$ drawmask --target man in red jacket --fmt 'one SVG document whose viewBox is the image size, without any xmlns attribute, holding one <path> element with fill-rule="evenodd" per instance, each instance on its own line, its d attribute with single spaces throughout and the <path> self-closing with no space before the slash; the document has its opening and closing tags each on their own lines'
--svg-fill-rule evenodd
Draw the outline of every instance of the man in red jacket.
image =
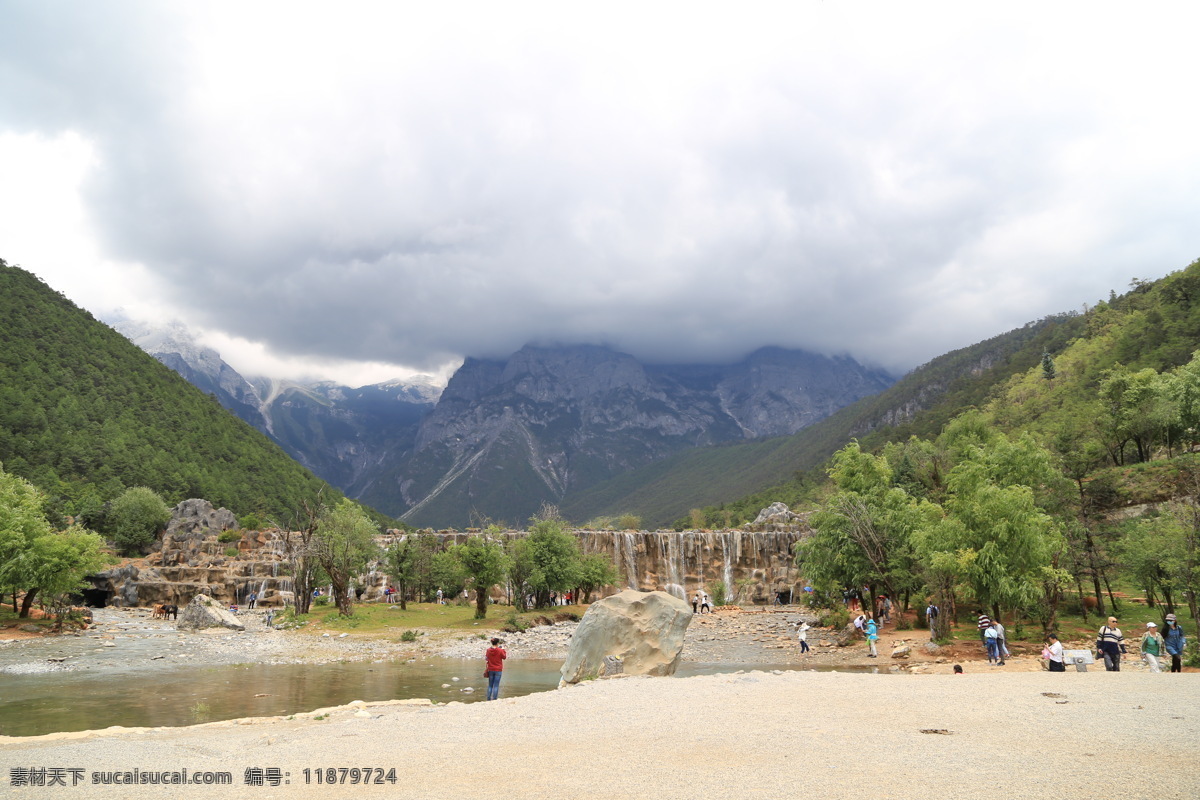
<svg viewBox="0 0 1200 800">
<path fill-rule="evenodd" d="M 506 651 L 500 647 L 501 641 L 498 637 L 491 640 L 492 647 L 488 648 L 485 655 L 486 661 L 486 668 L 485 675 L 488 679 L 488 684 L 486 700 L 494 700 L 498 699 L 500 681 L 502 676 L 503 663 L 506 658 Z"/>
</svg>

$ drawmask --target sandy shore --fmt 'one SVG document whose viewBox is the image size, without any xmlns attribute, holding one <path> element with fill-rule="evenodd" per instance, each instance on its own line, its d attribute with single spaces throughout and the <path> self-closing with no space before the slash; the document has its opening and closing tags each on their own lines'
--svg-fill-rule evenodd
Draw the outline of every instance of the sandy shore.
<svg viewBox="0 0 1200 800">
<path fill-rule="evenodd" d="M 562 798 L 576 797 L 953 798 L 1111 797 L 1192 800 L 1200 794 L 1200 683 L 1193 676 L 1134 673 L 969 673 L 963 676 L 756 672 L 675 679 L 622 678 L 492 703 L 347 707 L 288 718 L 231 721 L 187 728 L 123 730 L 0 740 L 0 796 L 35 798 L 215 797 Z M 233 787 L 92 785 L 92 772 L 137 770 L 230 771 Z M 395 768 L 396 784 L 323 786 L 303 770 L 330 767 Z M 78 768 L 82 783 L 64 787 L 13 787 L 14 768 Z M 290 785 L 246 786 L 246 769 L 280 769 Z"/>
</svg>

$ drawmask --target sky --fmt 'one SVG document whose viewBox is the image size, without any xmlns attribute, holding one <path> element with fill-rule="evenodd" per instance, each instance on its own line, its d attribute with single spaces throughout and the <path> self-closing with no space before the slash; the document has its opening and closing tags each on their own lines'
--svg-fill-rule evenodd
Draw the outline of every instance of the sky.
<svg viewBox="0 0 1200 800">
<path fill-rule="evenodd" d="M 951 350 L 1127 289 L 1131 279 L 1158 279 L 1200 258 L 1200 122 L 1193 40 L 1200 12 L 1185 4 L 955 3 L 579 3 L 0 2 L 0 258 L 31 271 L 95 315 L 183 321 L 243 373 L 363 384 L 420 372 L 446 376 L 465 356 L 502 357 L 527 344 L 604 344 L 654 363 L 728 363 L 768 344 L 845 355 L 899 374 Z"/>
</svg>

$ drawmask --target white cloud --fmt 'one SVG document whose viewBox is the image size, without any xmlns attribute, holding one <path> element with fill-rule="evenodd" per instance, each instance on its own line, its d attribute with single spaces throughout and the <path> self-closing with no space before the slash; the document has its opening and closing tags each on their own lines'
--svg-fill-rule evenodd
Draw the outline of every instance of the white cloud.
<svg viewBox="0 0 1200 800">
<path fill-rule="evenodd" d="M 217 3 L 182 7 L 133 4 L 64 27 L 26 9 L 0 43 L 0 133 L 0 165 L 11 162 L 28 136 L 75 154 L 43 216 L 67 218 L 65 244 L 118 274 L 144 264 L 142 277 L 106 281 L 207 330 L 279 371 L 357 362 L 434 370 L 465 355 L 503 355 L 530 341 L 607 343 L 659 362 L 732 359 L 768 343 L 845 353 L 899 370 L 1044 315 L 1096 300 L 1134 277 L 1155 278 L 1194 259 L 1200 153 L 1195 147 L 1189 6 L 1163 6 L 1111 16 L 1086 6 L 917 7 L 888 4 L 751 4 L 737 8 L 611 5 L 583 11 L 562 4 L 435 6 Z M 69 270 L 44 235 L 35 246 L 0 227 L 3 257 L 63 280 L 57 288 L 91 295 L 86 272 Z M 39 181 L 36 169 L 13 183 L 22 194 Z"/>
</svg>

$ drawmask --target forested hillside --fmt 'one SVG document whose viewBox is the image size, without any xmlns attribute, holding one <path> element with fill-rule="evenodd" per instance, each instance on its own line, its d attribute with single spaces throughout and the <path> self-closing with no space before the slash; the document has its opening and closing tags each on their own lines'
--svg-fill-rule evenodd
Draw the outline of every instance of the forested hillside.
<svg viewBox="0 0 1200 800">
<path fill-rule="evenodd" d="M 1171 493 L 1156 480 L 1152 460 L 1172 457 L 1194 442 L 1200 422 L 1200 388 L 1193 388 L 1193 353 L 1200 349 L 1200 261 L 1155 282 L 1133 281 L 1131 291 L 1102 302 L 1080 314 L 1056 319 L 1022 344 L 1006 361 L 967 377 L 927 409 L 896 425 L 882 425 L 866 433 L 861 423 L 924 380 L 923 372 L 963 356 L 981 345 L 944 356 L 905 378 L 889 391 L 845 410 L 817 429 L 792 436 L 821 461 L 856 434 L 864 450 L 876 450 L 888 442 L 901 442 L 913 436 L 931 440 L 951 419 L 970 407 L 981 407 L 999 430 L 1012 434 L 1028 432 L 1057 454 L 1068 474 L 1085 481 L 1096 502 L 1105 507 L 1162 499 Z M 750 519 L 771 499 L 799 505 L 813 497 L 812 489 L 825 481 L 822 468 L 727 502 L 704 508 L 696 519 L 711 522 L 730 520 L 735 524 Z M 816 465 L 806 459 L 796 459 L 796 470 L 807 470 Z M 811 447 L 818 437 L 824 447 Z M 1144 464 L 1131 472 L 1130 464 Z"/>
<path fill-rule="evenodd" d="M 223 409 L 217 402 L 26 271 L 0 261 L 0 463 L 5 471 L 26 478 L 50 495 L 52 513 L 84 516 L 132 486 L 150 487 L 171 504 L 192 497 L 204 498 L 241 516 L 252 513 L 284 521 L 321 490 L 326 501 L 332 503 L 342 496 L 304 469 L 258 431 Z"/>
</svg>

